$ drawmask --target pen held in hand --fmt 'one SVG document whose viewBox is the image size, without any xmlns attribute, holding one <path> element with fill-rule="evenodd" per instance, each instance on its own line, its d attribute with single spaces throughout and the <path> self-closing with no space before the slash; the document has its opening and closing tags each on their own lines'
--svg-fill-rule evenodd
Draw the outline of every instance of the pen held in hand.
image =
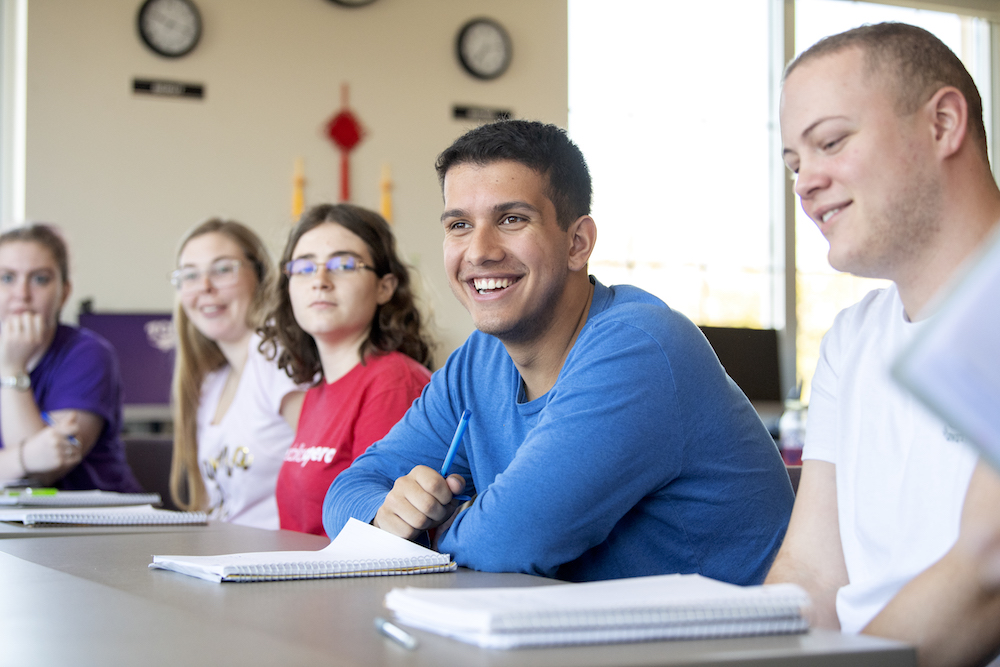
<svg viewBox="0 0 1000 667">
<path fill-rule="evenodd" d="M 42 419 L 48 426 L 52 427 L 56 426 L 55 425 L 54 421 L 49 413 L 45 411 L 41 411 L 40 415 Z M 68 442 L 72 445 L 76 447 L 80 447 L 80 442 L 76 437 L 71 435 L 67 435 L 66 438 Z"/>
<path fill-rule="evenodd" d="M 442 477 L 447 478 L 455 455 L 466 430 L 471 416 L 471 410 L 465 409 L 460 419 L 440 472 Z M 463 495 L 455 495 L 454 499 L 464 502 L 470 500 L 470 497 Z"/>
</svg>

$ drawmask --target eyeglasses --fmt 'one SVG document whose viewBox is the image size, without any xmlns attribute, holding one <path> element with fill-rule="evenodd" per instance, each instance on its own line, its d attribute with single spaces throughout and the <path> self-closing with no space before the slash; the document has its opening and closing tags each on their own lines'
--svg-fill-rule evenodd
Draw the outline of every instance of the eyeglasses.
<svg viewBox="0 0 1000 667">
<path fill-rule="evenodd" d="M 284 272 L 288 277 L 301 276 L 310 276 L 316 274 L 321 266 L 334 275 L 343 274 L 352 274 L 364 269 L 376 272 L 374 268 L 362 262 L 354 255 L 344 253 L 334 255 L 324 263 L 320 264 L 311 259 L 302 258 L 293 260 L 287 263 L 284 268 Z"/>
<path fill-rule="evenodd" d="M 235 259 L 220 259 L 211 264 L 205 273 L 200 269 L 193 267 L 182 267 L 172 272 L 170 276 L 170 282 L 179 292 L 190 292 L 196 290 L 203 284 L 203 280 L 206 275 L 212 286 L 216 288 L 230 287 L 238 281 L 238 274 L 243 261 Z"/>
</svg>

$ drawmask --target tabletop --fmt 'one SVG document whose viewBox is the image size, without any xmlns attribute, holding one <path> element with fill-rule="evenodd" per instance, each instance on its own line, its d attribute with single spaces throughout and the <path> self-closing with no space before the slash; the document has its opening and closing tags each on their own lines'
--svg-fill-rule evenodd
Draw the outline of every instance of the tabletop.
<svg viewBox="0 0 1000 667">
<path fill-rule="evenodd" d="M 802 635 L 491 651 L 413 629 L 421 645 L 411 652 L 374 631 L 375 616 L 391 617 L 381 604 L 386 593 L 396 586 L 475 587 L 560 585 L 554 581 L 529 575 L 484 573 L 463 569 L 450 573 L 321 580 L 218 584 L 167 571 L 148 569 L 154 554 L 212 555 L 248 551 L 322 549 L 328 539 L 286 531 L 267 531 L 213 522 L 207 527 L 179 527 L 129 532 L 35 533 L 22 538 L 8 533 L 0 542 L 0 647 L 0 664 L 151 665 L 216 664 L 493 666 L 628 665 L 915 665 L 914 650 L 898 642 L 818 631 Z"/>
</svg>

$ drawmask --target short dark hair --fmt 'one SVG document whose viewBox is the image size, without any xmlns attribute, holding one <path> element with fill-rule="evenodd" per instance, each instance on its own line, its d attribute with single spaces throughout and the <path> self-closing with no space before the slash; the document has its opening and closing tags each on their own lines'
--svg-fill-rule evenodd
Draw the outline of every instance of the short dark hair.
<svg viewBox="0 0 1000 667">
<path fill-rule="evenodd" d="M 937 37 L 924 29 L 904 23 L 888 22 L 871 25 L 866 25 L 824 38 L 795 58 L 785 69 L 783 81 L 800 65 L 823 56 L 835 54 L 850 48 L 858 48 L 863 52 L 867 76 L 881 75 L 895 88 L 897 113 L 902 116 L 913 114 L 944 86 L 953 86 L 962 93 L 968 105 L 968 129 L 976 146 L 988 163 L 988 155 L 981 96 L 972 78 L 959 58 Z"/>
<path fill-rule="evenodd" d="M 388 274 L 394 275 L 397 281 L 395 292 L 387 303 L 378 307 L 367 339 L 361 348 L 362 364 L 367 355 L 399 351 L 431 369 L 433 342 L 425 330 L 413 290 L 409 268 L 398 256 L 394 236 L 387 222 L 379 214 L 361 207 L 343 203 L 318 205 L 307 211 L 291 231 L 278 267 L 286 267 L 300 238 L 309 231 L 325 223 L 338 224 L 362 239 L 370 251 L 376 275 L 380 278 Z M 322 369 L 317 346 L 312 337 L 303 331 L 295 319 L 289 294 L 289 278 L 283 271 L 279 277 L 275 308 L 261 332 L 264 338 L 259 348 L 269 357 L 277 353 L 278 366 L 286 371 L 297 383 L 312 382 Z"/>
<path fill-rule="evenodd" d="M 10 242 L 33 242 L 47 249 L 51 254 L 60 273 L 61 282 L 65 285 L 69 282 L 69 262 L 67 245 L 60 231 L 53 225 L 42 223 L 31 223 L 8 230 L 0 236 L 0 245 Z"/>
<path fill-rule="evenodd" d="M 558 224 L 565 231 L 574 220 L 590 213 L 592 192 L 591 177 L 582 152 L 568 137 L 564 130 L 554 125 L 535 121 L 513 120 L 503 120 L 483 125 L 464 134 L 438 156 L 435 166 L 442 187 L 447 171 L 457 165 L 470 163 L 481 166 L 504 160 L 517 162 L 532 169 L 548 179 L 546 194 L 555 206 Z"/>
</svg>

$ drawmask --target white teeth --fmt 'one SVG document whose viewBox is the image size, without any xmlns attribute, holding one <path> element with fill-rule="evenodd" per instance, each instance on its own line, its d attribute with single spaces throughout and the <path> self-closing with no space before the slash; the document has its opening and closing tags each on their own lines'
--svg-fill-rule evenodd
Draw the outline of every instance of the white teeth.
<svg viewBox="0 0 1000 667">
<path fill-rule="evenodd" d="M 488 290 L 503 289 L 511 285 L 513 281 L 511 279 L 503 278 L 477 278 L 473 280 L 475 289 L 481 292 Z"/>
<path fill-rule="evenodd" d="M 840 208 L 836 208 L 823 214 L 822 218 L 821 218 L 824 223 L 828 221 L 828 219 L 841 210 Z"/>
</svg>

